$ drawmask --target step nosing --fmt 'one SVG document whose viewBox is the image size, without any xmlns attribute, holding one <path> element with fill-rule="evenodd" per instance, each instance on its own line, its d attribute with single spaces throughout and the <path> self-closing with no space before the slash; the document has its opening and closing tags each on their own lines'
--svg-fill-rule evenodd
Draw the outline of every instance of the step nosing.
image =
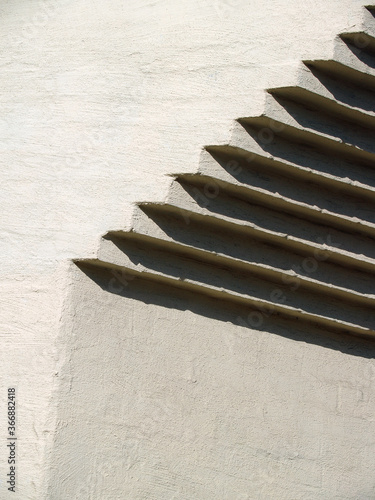
<svg viewBox="0 0 375 500">
<path fill-rule="evenodd" d="M 344 298 L 355 302 L 359 304 L 367 303 L 369 306 L 375 304 L 375 295 L 364 294 L 357 291 L 335 285 L 326 281 L 321 281 L 310 278 L 300 274 L 292 270 L 285 270 L 270 265 L 252 262 L 237 258 L 221 252 L 215 252 L 179 242 L 168 237 L 162 238 L 137 230 L 132 232 L 118 232 L 108 233 L 109 237 L 113 236 L 124 240 L 139 241 L 149 243 L 151 247 L 158 249 L 168 247 L 168 252 L 172 253 L 175 251 L 177 255 L 195 260 L 207 262 L 214 265 L 218 262 L 219 263 L 230 269 L 245 269 L 250 275 L 254 275 L 258 277 L 267 275 L 267 280 L 272 283 L 279 284 L 285 276 L 298 279 L 301 283 L 301 287 L 320 295 L 327 293 L 332 294 L 338 298 Z"/>
<path fill-rule="evenodd" d="M 286 319 L 293 324 L 310 324 L 322 331 L 375 339 L 375 295 L 373 284 L 375 273 L 375 149 L 373 139 L 375 128 L 375 30 L 374 26 L 375 6 L 370 5 L 363 21 L 347 27 L 336 36 L 328 58 L 302 61 L 302 65 L 294 66 L 294 84 L 266 89 L 261 115 L 239 117 L 234 121 L 228 144 L 203 147 L 200 163 L 194 171 L 169 174 L 169 189 L 162 201 L 133 203 L 129 224 L 101 235 L 95 256 L 72 260 L 78 267 L 91 266 L 102 269 L 105 279 L 110 273 L 139 279 L 142 285 L 129 292 L 129 297 L 138 299 L 140 289 L 158 296 L 161 291 L 186 300 L 185 309 L 189 309 L 194 293 L 200 302 L 220 308 L 229 304 L 233 315 L 231 321 L 239 326 L 249 326 L 234 311 L 255 311 L 267 317 L 274 314 L 278 325 Z M 92 278 L 105 290 L 128 298 L 127 288 L 106 286 L 102 275 L 96 279 L 97 270 L 92 269 Z M 269 331 L 263 321 L 254 328 Z"/>
<path fill-rule="evenodd" d="M 372 186 L 362 183 L 355 179 L 341 178 L 325 172 L 321 172 L 311 167 L 307 167 L 294 163 L 289 162 L 280 157 L 273 155 L 266 156 L 234 145 L 227 144 L 216 146 L 208 146 L 204 149 L 209 153 L 213 153 L 224 157 L 230 155 L 237 156 L 241 162 L 247 157 L 251 157 L 253 162 L 255 157 L 259 163 L 266 162 L 267 166 L 265 168 L 285 176 L 285 172 L 291 173 L 296 178 L 301 178 L 303 181 L 312 176 L 315 180 L 313 182 L 318 185 L 322 184 L 327 185 L 329 189 L 333 189 L 336 185 L 338 189 L 348 190 L 355 196 L 364 196 L 373 198 L 375 195 L 375 190 Z"/>
<path fill-rule="evenodd" d="M 337 118 L 343 117 L 346 121 L 358 124 L 363 127 L 370 129 L 375 128 L 375 113 L 368 111 L 356 106 L 352 106 L 337 99 L 323 95 L 300 84 L 299 85 L 268 89 L 269 94 L 289 100 L 293 102 L 306 105 L 306 103 L 316 108 L 319 113 L 336 117 Z"/>
<path fill-rule="evenodd" d="M 339 35 L 344 42 L 349 44 L 353 46 L 359 50 L 363 51 L 372 55 L 375 55 L 375 37 L 370 34 L 364 30 L 353 32 L 344 32 Z"/>
<path fill-rule="evenodd" d="M 302 251 L 310 253 L 317 251 L 325 251 L 330 253 L 330 259 L 342 266 L 345 258 L 345 265 L 361 270 L 364 269 L 373 273 L 375 272 L 375 260 L 367 256 L 354 254 L 350 252 L 326 245 L 324 245 L 299 238 L 288 234 L 265 229 L 257 225 L 248 222 L 240 223 L 235 219 L 223 216 L 219 217 L 202 213 L 195 210 L 191 210 L 179 205 L 168 203 L 157 204 L 153 203 L 148 204 L 146 203 L 138 206 L 145 206 L 149 209 L 156 211 L 170 212 L 185 219 L 194 218 L 199 222 L 203 221 L 206 225 L 215 227 L 220 226 L 224 226 L 229 230 L 238 234 L 245 233 L 251 233 L 260 240 L 268 242 L 272 241 L 274 245 L 286 248 L 298 248 Z M 296 253 L 302 253 L 297 251 Z"/>
<path fill-rule="evenodd" d="M 375 168 L 375 152 L 368 151 L 354 144 L 350 144 L 338 138 L 317 132 L 313 129 L 287 124 L 271 117 L 268 114 L 254 117 L 243 117 L 237 120 L 243 126 L 249 126 L 258 130 L 269 129 L 271 135 L 283 137 L 300 144 L 305 144 L 316 150 L 324 149 L 326 154 L 332 156 L 345 157 L 350 156 L 352 160 L 357 160 Z"/>
<path fill-rule="evenodd" d="M 182 180 L 191 184 L 199 185 L 201 180 L 207 180 L 210 182 L 216 182 L 218 186 L 222 188 L 223 193 L 230 197 L 255 204 L 260 206 L 275 207 L 272 201 L 278 200 L 278 208 L 282 209 L 285 213 L 302 218 L 306 217 L 313 221 L 336 228 L 347 230 L 353 230 L 371 236 L 375 236 L 375 224 L 357 217 L 347 217 L 342 214 L 317 206 L 313 206 L 308 203 L 302 202 L 262 188 L 255 188 L 242 183 L 235 184 L 228 181 L 204 174 L 181 174 L 176 176 L 177 181 Z M 236 190 L 246 191 L 250 194 L 255 195 L 259 194 L 261 199 L 257 200 L 255 197 L 237 196 Z"/>
<path fill-rule="evenodd" d="M 330 59 L 326 60 L 322 59 L 317 59 L 313 60 L 303 60 L 304 64 L 308 67 L 314 67 L 326 74 L 335 76 L 339 80 L 353 84 L 359 87 L 371 90 L 375 90 L 375 75 L 367 72 L 364 72 L 352 66 L 346 61 L 341 61 L 334 59 Z"/>
<path fill-rule="evenodd" d="M 375 335 L 374 331 L 367 327 L 343 320 L 320 315 L 306 311 L 303 309 L 266 300 L 251 295 L 247 295 L 220 287 L 200 283 L 193 280 L 181 278 L 166 274 L 153 272 L 152 270 L 136 270 L 109 260 L 98 259 L 85 260 L 87 264 L 96 265 L 100 267 L 106 267 L 124 269 L 128 272 L 141 278 L 165 283 L 175 287 L 184 288 L 189 291 L 199 291 L 203 294 L 217 298 L 221 298 L 245 304 L 251 304 L 256 310 L 256 307 L 271 308 L 284 316 L 297 318 L 313 323 L 322 324 L 328 327 L 345 331 L 348 330 L 353 333 Z"/>
</svg>

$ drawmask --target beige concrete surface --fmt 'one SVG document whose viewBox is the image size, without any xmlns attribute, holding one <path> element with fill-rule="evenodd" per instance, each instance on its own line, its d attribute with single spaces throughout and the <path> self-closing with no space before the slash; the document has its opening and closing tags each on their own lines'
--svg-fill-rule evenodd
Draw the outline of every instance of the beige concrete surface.
<svg viewBox="0 0 375 500">
<path fill-rule="evenodd" d="M 267 106 L 266 89 L 299 85 L 310 91 L 325 93 L 300 64 L 302 60 L 344 59 L 372 79 L 373 69 L 337 42 L 338 33 L 374 30 L 360 0 L 305 1 L 171 0 L 75 0 L 5 0 L 0 4 L 1 38 L 1 112 L 0 285 L 2 294 L 0 379 L 2 387 L 0 415 L 6 433 L 6 387 L 17 387 L 17 493 L 8 493 L 4 479 L 9 465 L 0 460 L 0 498 L 24 500 L 111 499 L 313 499 L 369 499 L 373 497 L 373 353 L 371 344 L 302 326 L 272 315 L 257 329 L 249 327 L 249 308 L 224 304 L 221 312 L 210 299 L 196 299 L 183 290 L 174 298 L 157 284 L 145 289 L 143 282 L 130 293 L 124 275 L 99 274 L 97 281 L 71 263 L 75 259 L 97 259 L 102 234 L 133 228 L 135 202 L 169 202 L 178 189 L 169 174 L 195 174 L 202 167 L 202 147 L 228 144 L 282 159 L 282 144 L 272 151 L 261 151 L 250 135 L 245 135 L 234 119 L 261 115 L 266 109 L 274 120 L 285 116 L 280 108 Z M 352 170 L 339 158 L 326 163 L 317 156 L 309 166 L 297 166 L 304 153 L 296 147 L 287 159 L 302 179 L 310 166 L 327 184 L 341 182 L 340 193 L 372 197 L 368 168 L 358 164 L 356 189 L 347 179 Z M 372 295 L 371 281 L 360 274 L 372 267 L 369 223 L 360 226 L 365 258 L 358 258 L 352 239 L 342 237 L 346 247 L 335 253 L 326 232 L 324 245 L 330 246 L 334 266 L 351 261 L 350 294 Z M 305 287 L 323 287 L 330 276 L 337 295 L 346 293 L 345 275 L 322 263 L 317 274 L 305 277 Z M 290 260 L 312 248 L 307 237 L 274 254 L 281 273 L 290 268 Z M 341 228 L 353 227 L 353 209 L 331 215 Z M 263 253 L 258 241 L 251 256 Z M 362 103 L 351 102 L 353 108 L 369 102 L 364 93 Z M 372 327 L 370 316 L 363 319 L 366 329 Z M 371 116 L 356 115 L 358 120 L 371 121 Z M 360 217 L 366 219 L 366 208 L 360 207 Z"/>
</svg>

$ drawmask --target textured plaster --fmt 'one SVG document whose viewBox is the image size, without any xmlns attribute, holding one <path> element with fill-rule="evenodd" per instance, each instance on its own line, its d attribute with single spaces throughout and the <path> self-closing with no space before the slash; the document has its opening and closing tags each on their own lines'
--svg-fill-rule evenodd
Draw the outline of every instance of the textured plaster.
<svg viewBox="0 0 375 500">
<path fill-rule="evenodd" d="M 145 281 L 129 278 L 129 287 L 119 280 L 113 281 L 114 273 L 75 267 L 72 271 L 74 281 L 70 321 L 66 326 L 66 337 L 71 349 L 71 358 L 61 370 L 62 381 L 56 439 L 51 461 L 49 498 L 138 499 L 226 499 L 230 500 L 259 499 L 371 499 L 374 494 L 373 468 L 374 400 L 374 347 L 340 336 L 330 336 L 321 330 L 272 317 L 267 318 L 263 328 L 256 330 L 237 324 L 246 319 L 248 310 Z"/>
<path fill-rule="evenodd" d="M 349 0 L 280 1 L 199 0 L 159 1 L 80 0 L 22 1 L 4 0 L 1 4 L 1 169 L 0 286 L 4 304 L 0 312 L 1 346 L 0 372 L 4 387 L 17 385 L 19 393 L 18 499 L 64 500 L 78 494 L 80 488 L 92 488 L 75 498 L 140 498 L 224 498 L 240 500 L 256 498 L 372 498 L 371 456 L 371 430 L 373 370 L 372 361 L 318 346 L 299 344 L 272 335 L 246 334 L 233 325 L 196 313 L 115 298 L 106 299 L 93 283 L 70 268 L 70 259 L 95 256 L 100 235 L 111 229 L 124 230 L 130 226 L 134 201 L 165 201 L 171 180 L 166 174 L 197 171 L 202 145 L 228 143 L 235 118 L 260 114 L 264 108 L 264 89 L 292 85 L 300 77 L 300 60 L 331 57 L 337 32 L 361 30 L 363 19 L 363 1 Z M 109 382 L 122 391 L 126 370 L 122 367 L 126 338 L 136 342 L 141 355 L 133 358 L 124 398 L 111 389 Z M 126 425 L 142 426 L 141 435 L 128 433 L 125 442 L 114 434 L 111 418 L 134 422 Z M 194 370 L 204 370 L 195 404 L 184 383 L 196 387 Z M 259 356 L 265 358 L 251 366 L 252 342 L 260 342 Z M 223 330 L 235 341 L 229 346 L 215 347 L 215 335 L 228 342 Z M 301 369 L 305 372 L 301 400 L 295 391 Z M 160 351 L 145 346 L 151 329 Z M 108 411 L 109 427 L 103 430 L 98 414 Z M 93 380 L 101 380 L 104 398 L 94 402 L 98 385 Z M 111 462 L 117 470 L 112 486 L 107 483 Z M 290 408 L 283 400 L 283 391 L 295 394 Z M 128 483 L 124 484 L 123 470 L 123 456 L 127 457 Z M 152 329 L 155 318 L 162 318 L 165 327 Z M 314 417 L 323 392 L 327 394 L 319 414 Z M 156 399 L 165 405 L 153 415 L 147 406 L 160 406 Z M 285 380 L 275 381 L 273 376 L 286 370 Z M 135 318 L 127 324 L 122 307 Z M 5 423 L 5 401 L 0 410 L 1 421 Z M 112 463 L 111 454 L 117 446 L 120 451 Z M 299 466 L 294 454 L 305 455 Z M 247 391 L 255 397 L 243 403 Z M 5 467 L 1 461 L 0 473 L 3 482 Z M 93 297 L 99 304 L 91 314 Z M 217 387 L 225 388 L 222 402 Z M 225 407 L 233 393 L 232 409 Z M 198 330 L 206 333 L 201 339 L 195 337 Z M 121 340 L 121 331 L 133 332 Z M 171 386 L 164 385 L 170 371 Z M 76 311 L 82 296 L 84 308 Z M 89 434 L 79 439 L 79 429 Z M 180 360 L 177 352 L 189 352 Z M 174 421 L 171 431 L 164 423 Z M 209 360 L 212 349 L 217 360 Z M 108 371 L 97 360 L 104 359 Z M 106 405 L 110 394 L 114 405 Z M 251 470 L 239 470 L 251 463 Z M 77 417 L 85 419 L 80 428 Z M 245 370 L 245 379 L 237 371 Z"/>
</svg>

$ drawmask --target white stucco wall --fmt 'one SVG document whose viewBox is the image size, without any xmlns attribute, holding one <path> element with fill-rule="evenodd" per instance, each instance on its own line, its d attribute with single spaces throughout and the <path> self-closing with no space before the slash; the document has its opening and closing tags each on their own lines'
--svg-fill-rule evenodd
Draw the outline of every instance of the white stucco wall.
<svg viewBox="0 0 375 500">
<path fill-rule="evenodd" d="M 128 227 L 134 201 L 164 200 L 170 180 L 165 174 L 196 170 L 202 145 L 222 143 L 229 140 L 233 119 L 259 112 L 263 103 L 264 89 L 294 82 L 296 67 L 301 59 L 329 57 L 336 34 L 361 25 L 363 0 L 268 1 L 214 0 L 142 1 L 56 0 L 50 1 L 4 0 L 0 6 L 1 32 L 1 163 L 0 250 L 2 258 L 0 281 L 3 304 L 0 314 L 1 332 L 0 370 L 2 386 L 18 386 L 18 499 L 44 499 L 52 438 L 56 422 L 54 412 L 60 367 L 66 363 L 65 322 L 70 316 L 69 260 L 94 255 L 100 235 L 109 230 Z M 1 421 L 5 422 L 5 400 L 0 407 Z M 5 468 L 3 463 L 0 470 L 3 482 Z"/>
<path fill-rule="evenodd" d="M 374 497 L 373 460 L 375 366 L 373 361 L 374 349 L 350 339 L 270 316 L 259 331 L 238 324 L 238 316 L 245 322 L 248 310 L 155 284 L 135 279 L 126 287 L 118 280 L 113 284 L 113 274 L 72 268 L 73 293 L 64 337 L 70 348 L 69 359 L 62 368 L 56 439 L 50 458 L 48 498 L 58 499 L 207 500 L 300 500 L 311 499 L 370 500 Z"/>
</svg>

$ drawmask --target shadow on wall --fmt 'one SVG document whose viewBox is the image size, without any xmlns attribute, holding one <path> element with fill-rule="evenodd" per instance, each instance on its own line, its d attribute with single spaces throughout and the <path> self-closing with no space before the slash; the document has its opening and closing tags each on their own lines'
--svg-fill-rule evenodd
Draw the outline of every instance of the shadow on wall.
<svg viewBox="0 0 375 500">
<path fill-rule="evenodd" d="M 83 263 L 77 263 L 80 270 L 103 290 L 108 293 L 150 304 L 183 311 L 189 310 L 197 314 L 220 321 L 233 323 L 249 329 L 248 333 L 250 337 L 252 330 L 264 331 L 291 339 L 295 341 L 318 345 L 327 349 L 336 350 L 348 355 L 357 356 L 369 359 L 375 358 L 375 346 L 373 342 L 363 338 L 354 338 L 348 335 L 332 333 L 312 324 L 283 318 L 276 313 L 263 314 L 264 321 L 257 327 L 253 321 L 248 322 L 249 315 L 255 312 L 244 307 L 189 292 L 134 276 L 128 273 L 121 283 L 120 279 L 114 277 L 113 269 L 103 269 Z"/>
<path fill-rule="evenodd" d="M 140 203 L 135 207 L 132 231 L 109 232 L 101 241 L 97 258 L 77 262 L 81 269 L 106 291 L 171 308 L 188 309 L 198 314 L 232 323 L 251 330 L 262 330 L 303 342 L 316 344 L 357 356 L 372 358 L 375 348 L 371 343 L 375 337 L 375 299 L 374 286 L 375 264 L 375 150 L 373 139 L 375 128 L 375 110 L 374 38 L 364 33 L 345 33 L 337 37 L 338 51 L 333 60 L 305 62 L 298 85 L 268 90 L 263 115 L 238 118 L 229 144 L 207 146 L 202 152 L 198 172 L 190 174 L 175 174 L 165 203 Z"/>
</svg>

